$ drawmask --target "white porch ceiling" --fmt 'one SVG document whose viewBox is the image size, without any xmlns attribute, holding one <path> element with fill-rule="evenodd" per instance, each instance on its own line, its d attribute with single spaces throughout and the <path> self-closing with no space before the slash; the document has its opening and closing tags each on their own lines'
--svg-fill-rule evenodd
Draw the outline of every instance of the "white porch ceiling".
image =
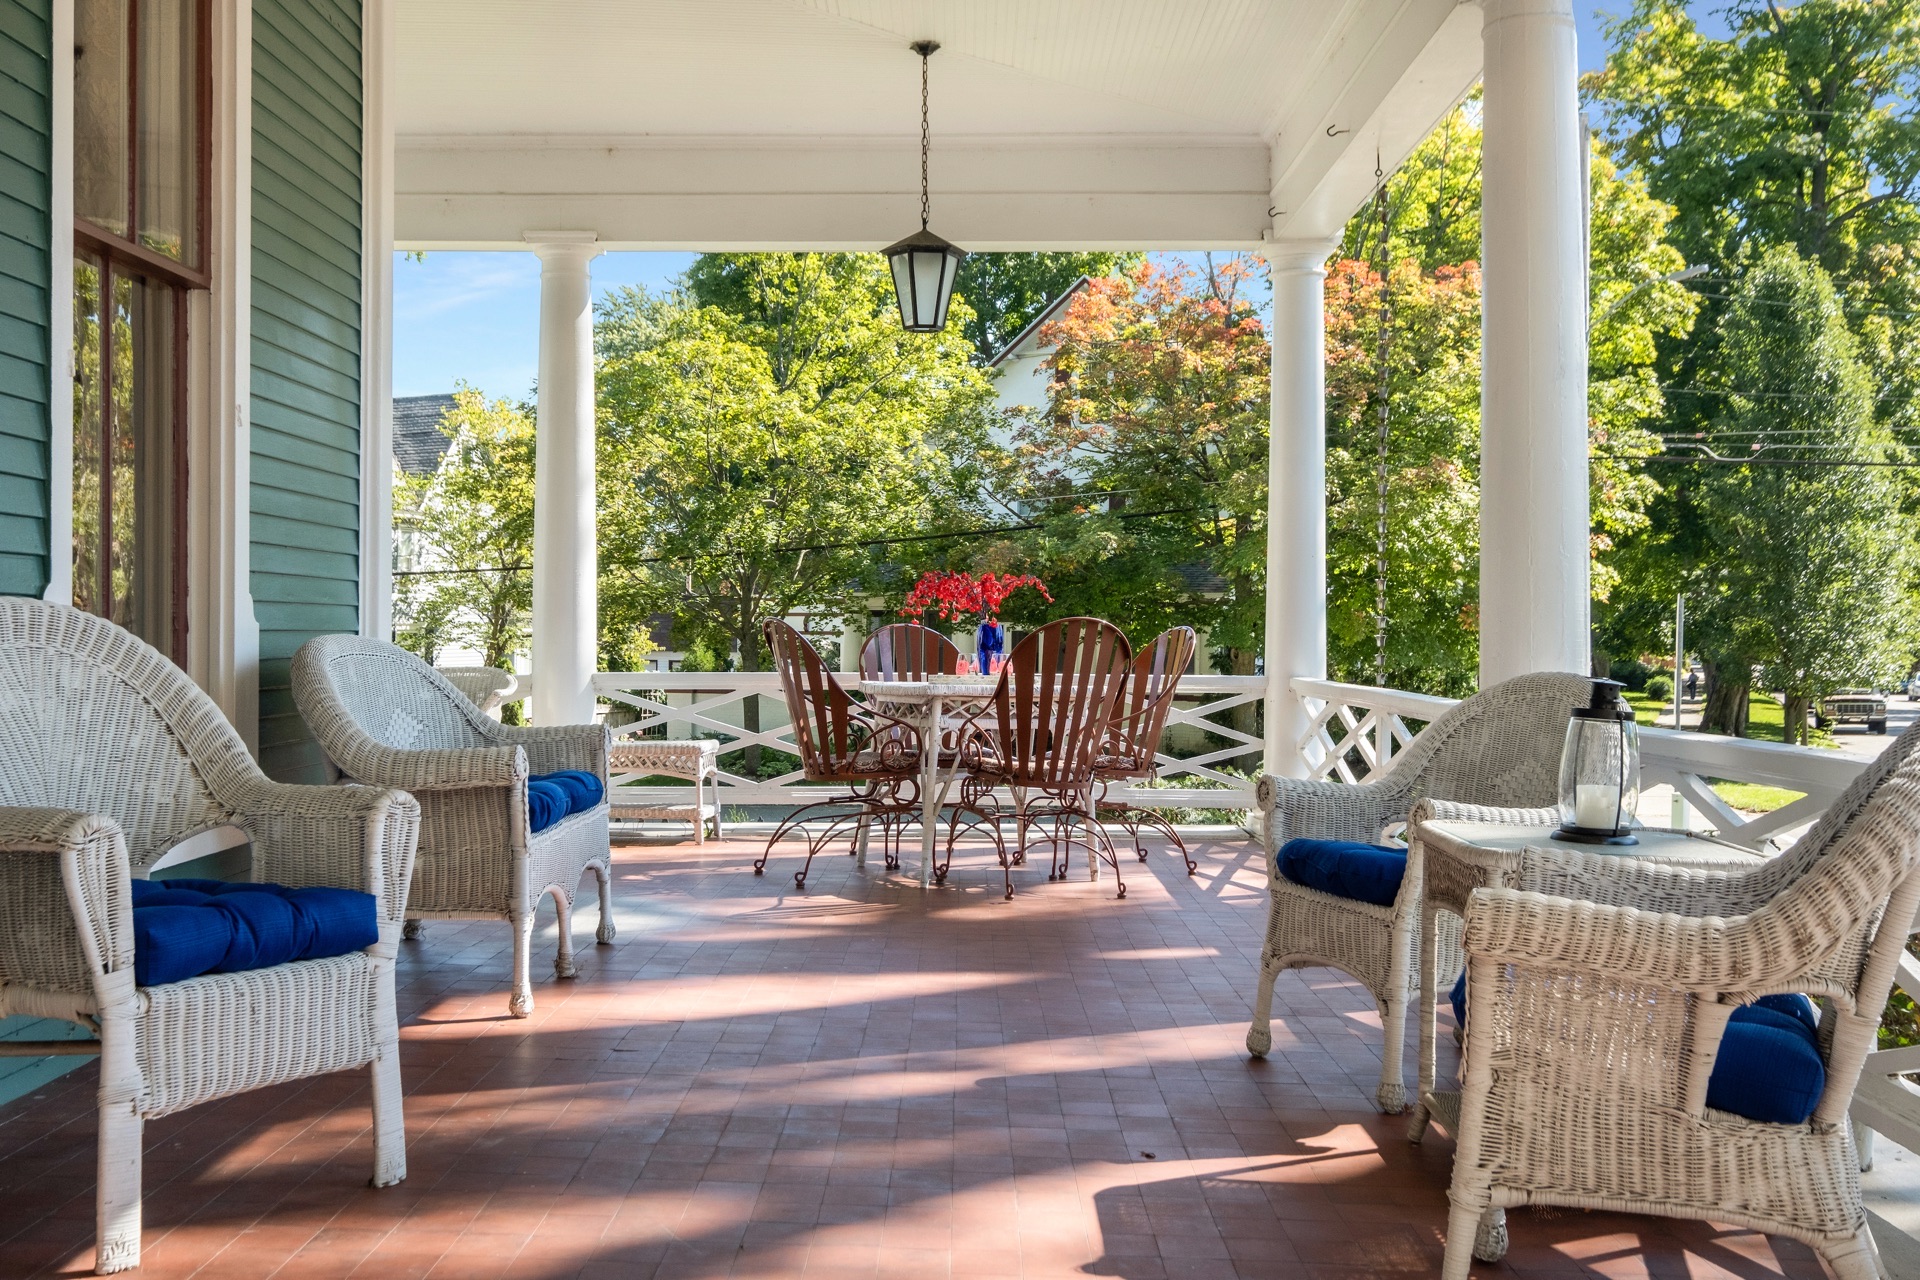
<svg viewBox="0 0 1920 1280">
<path fill-rule="evenodd" d="M 906 45 L 924 37 L 943 43 L 932 64 L 934 228 L 969 248 L 1244 247 L 1276 223 L 1282 237 L 1331 232 L 1370 189 L 1376 145 L 1390 167 L 1473 82 L 1479 71 L 1478 9 L 1448 0 L 551 0 L 398 0 L 394 93 L 398 241 L 419 247 L 506 247 L 538 229 L 591 229 L 613 248 L 876 248 L 912 228 L 917 210 L 918 62 Z"/>
</svg>

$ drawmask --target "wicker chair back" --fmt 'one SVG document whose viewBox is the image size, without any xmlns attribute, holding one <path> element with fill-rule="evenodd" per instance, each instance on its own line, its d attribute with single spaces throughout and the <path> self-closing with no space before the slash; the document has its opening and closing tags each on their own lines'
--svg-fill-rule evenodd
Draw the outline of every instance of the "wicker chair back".
<svg viewBox="0 0 1920 1280">
<path fill-rule="evenodd" d="M 1009 783 L 1059 791 L 1083 788 L 1091 782 L 1095 761 L 1107 736 L 1125 684 L 1133 653 L 1123 633 L 1111 624 L 1095 618 L 1075 617 L 1050 622 L 1018 643 L 1007 658 L 987 717 L 992 726 L 991 749 L 999 759 L 993 771 Z"/>
<path fill-rule="evenodd" d="M 61 605 L 20 597 L 0 597 L 0 805 L 65 809 L 112 817 L 125 831 L 131 863 L 139 867 L 187 833 L 231 820 L 233 814 L 215 798 L 215 789 L 230 793 L 263 777 L 239 736 L 211 700 L 173 663 L 127 631 L 103 619 Z"/>
<path fill-rule="evenodd" d="M 916 623 L 897 623 L 883 627 L 868 638 L 861 652 L 861 673 L 864 679 L 917 681 L 933 674 L 955 674 L 958 670 L 960 653 L 953 641 L 932 628 Z"/>
<path fill-rule="evenodd" d="M 1178 626 L 1162 632 L 1134 658 L 1100 764 L 1101 775 L 1113 778 L 1148 776 L 1153 772 L 1154 758 L 1163 734 L 1181 676 L 1185 673 L 1196 648 L 1196 634 L 1190 627 Z"/>
<path fill-rule="evenodd" d="M 316 643 L 312 671 L 350 723 L 382 746 L 402 750 L 455 749 L 492 746 L 496 743 L 479 708 L 447 677 L 411 653 L 392 644 L 345 635 L 323 637 L 324 645 Z"/>
<path fill-rule="evenodd" d="M 769 652 L 773 655 L 805 776 L 810 781 L 846 781 L 869 775 L 873 770 L 861 770 L 859 756 L 870 744 L 871 728 L 854 702 L 805 636 L 780 619 L 765 619 L 761 624 Z"/>
<path fill-rule="evenodd" d="M 1561 673 L 1535 673 L 1512 678 L 1463 701 L 1437 718 L 1390 765 L 1380 781 L 1412 785 L 1407 805 L 1417 796 L 1430 796 L 1466 804 L 1500 806 L 1553 804 L 1557 795 L 1560 748 L 1572 710 L 1588 701 L 1592 682 L 1586 677 Z M 1407 813 L 1399 811 L 1391 820 L 1403 820 Z"/>
<path fill-rule="evenodd" d="M 519 683 L 517 675 L 503 669 L 489 666 L 434 667 L 459 692 L 483 712 L 491 712 L 500 707 L 508 695 L 514 692 Z"/>
</svg>

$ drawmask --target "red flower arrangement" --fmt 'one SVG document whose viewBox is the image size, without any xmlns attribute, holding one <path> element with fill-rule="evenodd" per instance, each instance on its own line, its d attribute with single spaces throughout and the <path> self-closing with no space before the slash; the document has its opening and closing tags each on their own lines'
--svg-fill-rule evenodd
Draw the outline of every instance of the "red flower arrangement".
<svg viewBox="0 0 1920 1280">
<path fill-rule="evenodd" d="M 998 609 L 1015 590 L 1029 586 L 1037 590 L 1048 603 L 1054 602 L 1043 581 L 1033 575 L 1017 574 L 996 575 L 990 572 L 978 577 L 965 572 L 935 570 L 924 573 L 915 584 L 900 612 L 904 616 L 922 617 L 932 609 L 941 620 L 960 621 L 977 614 L 985 622 L 996 621 Z"/>
</svg>

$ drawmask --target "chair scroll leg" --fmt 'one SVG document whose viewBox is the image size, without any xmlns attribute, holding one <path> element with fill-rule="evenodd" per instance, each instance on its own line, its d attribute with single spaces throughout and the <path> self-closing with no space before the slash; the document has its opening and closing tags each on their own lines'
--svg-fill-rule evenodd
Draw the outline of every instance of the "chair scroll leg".
<svg viewBox="0 0 1920 1280">
<path fill-rule="evenodd" d="M 515 934 L 512 988 L 509 1004 L 510 1015 L 521 1018 L 529 1016 L 534 1006 L 530 974 L 530 956 L 535 913 L 530 905 L 522 908 L 512 921 Z"/>
<path fill-rule="evenodd" d="M 607 865 L 595 864 L 592 868 L 596 876 L 599 901 L 599 922 L 596 932 L 596 942 L 601 945 L 608 945 L 614 942 L 617 934 L 617 927 L 614 919 L 610 861 Z"/>
<path fill-rule="evenodd" d="M 142 1218 L 142 1152 L 143 1118 L 138 1109 L 140 1078 L 135 1052 L 135 1027 L 133 974 L 129 971 L 106 976 L 101 985 L 124 986 L 122 1008 L 102 1010 L 100 1073 L 98 1108 L 96 1273 L 107 1274 L 140 1266 Z"/>
<path fill-rule="evenodd" d="M 1280 969 L 1274 958 L 1263 948 L 1260 964 L 1260 972 L 1253 1008 L 1253 1018 L 1245 1041 L 1249 1054 L 1257 1058 L 1263 1058 L 1270 1052 L 1272 1044 L 1270 1021 L 1274 987 Z"/>
<path fill-rule="evenodd" d="M 377 1053 L 370 1066 L 373 1125 L 374 1165 L 370 1185 L 376 1188 L 394 1185 L 405 1179 L 407 1172 L 403 1104 L 392 957 L 381 957 L 375 965 Z"/>
<path fill-rule="evenodd" d="M 578 976 L 573 957 L 571 927 L 572 904 L 569 894 L 555 886 L 549 890 L 555 904 L 558 928 L 558 943 L 555 961 L 555 978 L 570 979 Z"/>
</svg>

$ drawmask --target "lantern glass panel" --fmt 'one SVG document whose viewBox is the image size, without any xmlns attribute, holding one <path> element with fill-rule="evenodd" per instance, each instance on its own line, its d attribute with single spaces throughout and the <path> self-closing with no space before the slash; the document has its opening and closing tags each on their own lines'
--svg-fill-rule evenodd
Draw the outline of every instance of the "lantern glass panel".
<svg viewBox="0 0 1920 1280">
<path fill-rule="evenodd" d="M 916 250 L 913 255 L 914 289 L 917 326 L 925 328 L 934 328 L 939 326 L 942 295 L 943 268 L 947 255 L 938 249 Z"/>
<path fill-rule="evenodd" d="M 1640 788 L 1637 727 L 1630 719 L 1586 719 L 1575 717 L 1568 724 L 1559 777 L 1559 805 L 1562 827 L 1598 835 L 1617 835 L 1628 831 L 1636 811 Z"/>
<path fill-rule="evenodd" d="M 903 326 L 909 328 L 913 326 L 915 318 L 911 311 L 913 295 L 912 275 L 910 267 L 910 253 L 903 251 L 891 254 L 889 259 Z"/>
</svg>

